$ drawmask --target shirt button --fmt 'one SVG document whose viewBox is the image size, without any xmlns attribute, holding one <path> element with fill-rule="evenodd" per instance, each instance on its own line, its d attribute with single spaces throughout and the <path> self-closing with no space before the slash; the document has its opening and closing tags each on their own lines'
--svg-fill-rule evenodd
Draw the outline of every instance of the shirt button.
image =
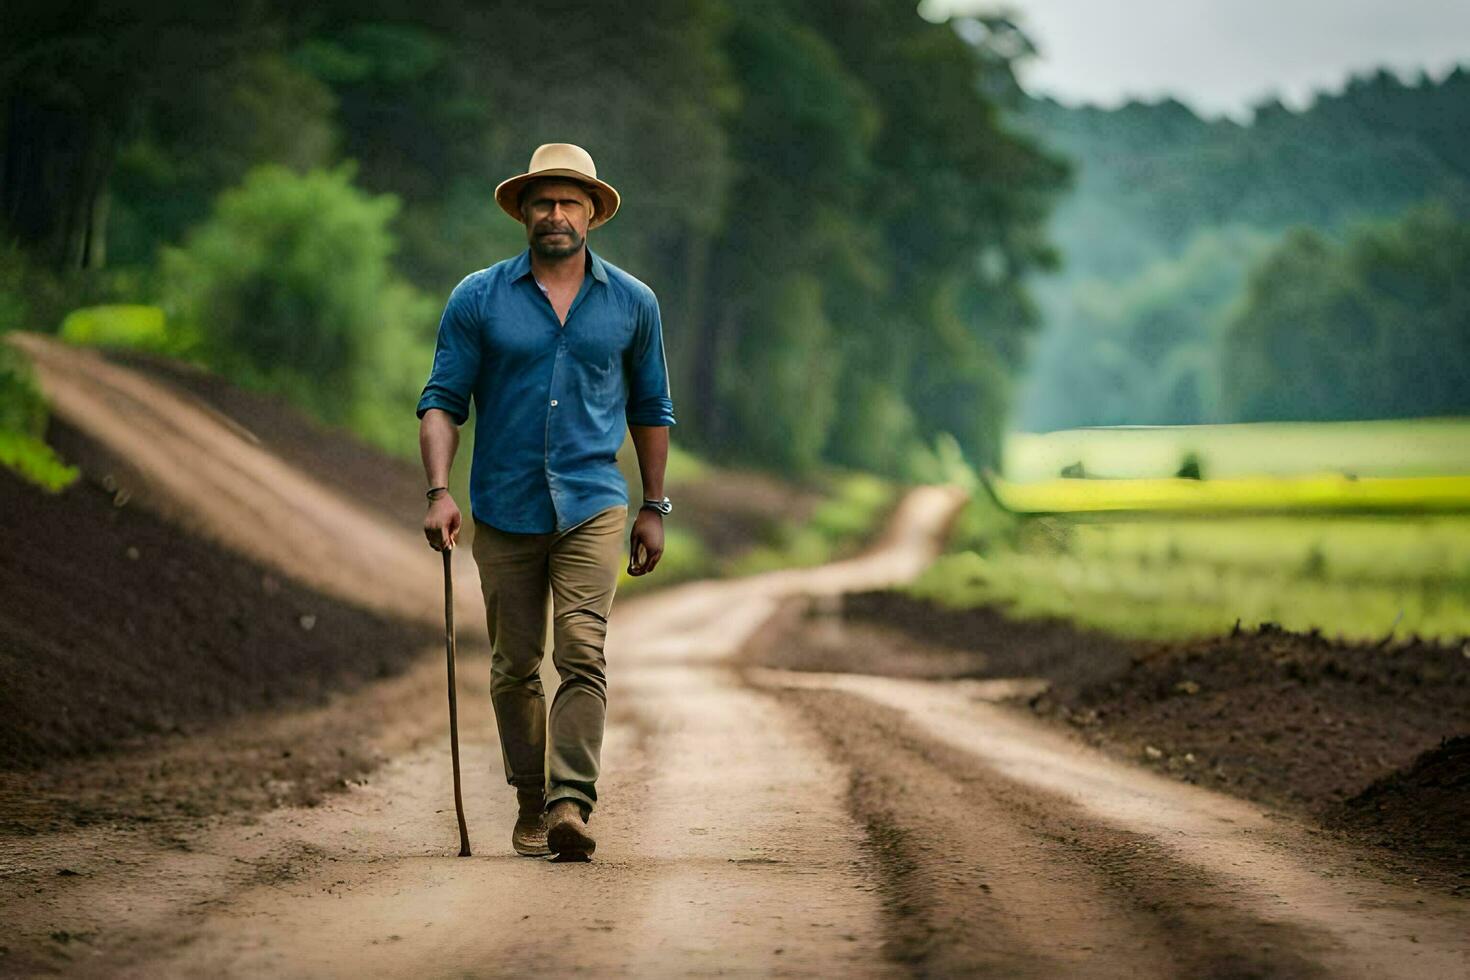
<svg viewBox="0 0 1470 980">
<path fill-rule="evenodd" d="M 556 399 L 552 399 L 550 403 L 550 405 L 554 407 L 557 406 L 558 402 Z"/>
</svg>

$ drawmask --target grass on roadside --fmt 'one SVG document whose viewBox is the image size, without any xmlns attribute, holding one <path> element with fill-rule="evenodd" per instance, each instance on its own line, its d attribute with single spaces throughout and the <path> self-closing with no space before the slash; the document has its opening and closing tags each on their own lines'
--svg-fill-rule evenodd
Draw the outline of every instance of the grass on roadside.
<svg viewBox="0 0 1470 980">
<path fill-rule="evenodd" d="M 751 548 L 724 560 L 710 552 L 699 535 L 672 520 L 665 523 L 665 553 L 654 576 L 636 578 L 620 572 L 619 589 L 637 591 L 694 579 L 743 576 L 782 568 L 806 567 L 846 557 L 864 546 L 886 521 L 900 494 L 898 485 L 866 473 L 838 472 L 819 477 L 818 483 L 826 497 L 805 520 L 778 520 L 769 541 L 755 543 Z M 682 452 L 678 469 L 682 478 L 691 480 L 708 473 L 709 467 L 690 454 Z M 675 473 L 675 457 L 671 452 L 669 473 Z M 637 484 L 630 480 L 631 497 L 637 493 Z M 671 476 L 668 485 L 677 489 L 677 481 Z"/>
<path fill-rule="evenodd" d="M 1248 627 L 1267 620 L 1295 630 L 1321 629 L 1326 635 L 1375 640 L 1390 632 L 1442 638 L 1470 637 L 1470 519 L 1460 515 L 1409 517 L 1259 517 L 1196 519 L 1160 518 L 1125 522 L 1051 517 L 1017 520 L 999 511 L 987 499 L 975 498 L 957 524 L 949 551 L 905 591 L 951 607 L 1000 602 L 1016 617 L 1056 616 L 1131 638 L 1183 638 L 1228 632 L 1238 619 Z"/>
<path fill-rule="evenodd" d="M 51 492 L 58 492 L 77 479 L 80 471 L 61 460 L 44 440 L 47 416 L 47 405 L 23 354 L 0 338 L 0 464 L 26 480 Z"/>
<path fill-rule="evenodd" d="M 782 568 L 813 566 L 848 556 L 866 542 L 887 517 L 898 496 L 898 487 L 891 482 L 867 473 L 845 473 L 823 479 L 829 497 L 804 522 L 786 521 L 777 526 L 775 541 L 757 546 L 730 562 L 724 570 L 724 575 L 741 576 Z"/>
</svg>

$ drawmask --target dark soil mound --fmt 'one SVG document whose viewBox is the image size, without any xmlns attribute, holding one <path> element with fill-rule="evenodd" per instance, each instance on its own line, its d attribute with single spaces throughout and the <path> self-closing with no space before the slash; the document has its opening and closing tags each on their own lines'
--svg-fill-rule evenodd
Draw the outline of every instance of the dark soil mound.
<svg viewBox="0 0 1470 980">
<path fill-rule="evenodd" d="M 802 642 L 774 644 L 761 655 L 764 665 L 798 670 L 839 671 L 934 679 L 972 677 L 1043 677 L 1067 692 L 1117 675 L 1129 667 L 1137 647 L 1103 633 L 1082 630 L 1060 619 L 1017 620 L 992 606 L 951 609 L 895 591 L 881 589 L 847 594 L 811 605 Z M 867 642 L 862 636 L 834 627 L 838 622 L 879 632 L 882 642 Z"/>
<path fill-rule="evenodd" d="M 386 618 L 321 595 L 208 542 L 186 535 L 127 496 L 115 475 L 127 468 L 62 421 L 53 418 L 47 439 L 85 475 L 64 492 L 52 496 L 0 468 L 0 768 L 25 769 L 56 759 L 113 749 L 172 733 L 193 733 L 210 723 L 255 709 L 324 703 L 328 693 L 396 672 L 440 639 L 434 631 Z"/>
<path fill-rule="evenodd" d="M 1329 811 L 1327 821 L 1330 825 L 1359 832 L 1381 845 L 1435 854 L 1470 878 L 1470 734 L 1447 739 L 1437 747 L 1421 754 L 1408 768 L 1373 782 L 1367 789 Z"/>
<path fill-rule="evenodd" d="M 1458 646 L 1411 640 L 1394 645 L 1337 643 L 1316 632 L 1298 633 L 1267 623 L 1226 636 L 1174 646 L 1139 656 L 1125 674 L 1068 698 L 1052 691 L 1033 700 L 1034 709 L 1071 721 L 1101 742 L 1111 742 L 1151 764 L 1176 772 L 1185 778 L 1259 800 L 1322 815 L 1328 807 L 1360 793 L 1371 783 L 1409 765 L 1417 755 L 1447 738 L 1470 730 L 1470 662 Z"/>
</svg>

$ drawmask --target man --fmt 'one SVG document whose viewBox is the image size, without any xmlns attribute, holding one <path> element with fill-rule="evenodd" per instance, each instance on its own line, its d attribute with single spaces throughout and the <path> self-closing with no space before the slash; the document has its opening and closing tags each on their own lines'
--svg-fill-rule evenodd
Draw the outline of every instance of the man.
<svg viewBox="0 0 1470 980">
<path fill-rule="evenodd" d="M 628 507 L 627 484 L 615 464 L 626 426 L 631 432 L 642 476 L 644 502 L 632 527 L 628 572 L 636 577 L 653 571 L 664 549 L 662 518 L 672 507 L 663 490 L 669 427 L 674 424 L 658 302 L 651 288 L 588 249 L 585 234 L 615 215 L 621 196 L 597 175 L 592 158 L 579 146 L 557 142 L 538 147 L 527 171 L 496 186 L 499 207 L 526 227 L 528 250 L 468 276 L 453 290 L 439 326 L 431 374 L 417 406 L 422 455 L 431 490 L 423 530 L 435 551 L 455 547 L 462 518 L 446 484 L 472 396 L 477 420 L 470 484 L 474 556 L 478 567 L 492 646 L 492 694 L 507 781 L 517 789 L 519 812 L 511 842 L 519 854 L 588 861 L 596 844 L 586 824 L 594 807 L 606 708 L 604 641 L 614 594 Z M 561 679 L 548 715 L 540 675 L 549 593 L 553 601 L 554 664 Z"/>
</svg>

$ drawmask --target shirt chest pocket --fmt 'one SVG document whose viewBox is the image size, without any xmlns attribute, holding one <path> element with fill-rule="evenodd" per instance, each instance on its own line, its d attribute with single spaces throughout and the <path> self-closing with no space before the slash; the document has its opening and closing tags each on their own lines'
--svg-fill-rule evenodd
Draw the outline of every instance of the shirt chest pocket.
<svg viewBox="0 0 1470 980">
<path fill-rule="evenodd" d="M 623 358 L 632 341 L 633 324 L 613 321 L 583 323 L 568 336 L 568 352 L 579 368 L 592 380 L 599 380 L 605 383 L 621 375 Z"/>
</svg>

